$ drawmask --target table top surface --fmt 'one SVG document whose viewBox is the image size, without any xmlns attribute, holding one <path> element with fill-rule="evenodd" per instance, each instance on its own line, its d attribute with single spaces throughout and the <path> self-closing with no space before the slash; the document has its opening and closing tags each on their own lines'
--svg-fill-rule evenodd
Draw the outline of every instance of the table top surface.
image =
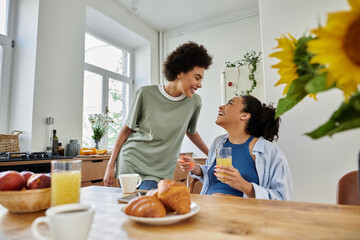
<svg viewBox="0 0 360 240">
<path fill-rule="evenodd" d="M 123 195 L 121 188 L 114 188 L 95 186 L 81 188 L 81 202 L 95 205 L 96 211 L 88 239 L 167 239 L 302 239 L 360 239 L 360 207 L 330 204 L 323 204 L 266 200 L 221 196 L 212 196 L 192 194 L 190 199 L 200 206 L 200 211 L 192 217 L 170 225 L 158 226 L 145 225 L 131 221 L 119 210 L 125 205 L 117 203 L 117 198 Z M 14 214 L 10 213 L 0 205 L 0 239 L 33 239 L 30 226 L 35 218 L 45 215 L 45 211 L 25 214 Z"/>
</svg>

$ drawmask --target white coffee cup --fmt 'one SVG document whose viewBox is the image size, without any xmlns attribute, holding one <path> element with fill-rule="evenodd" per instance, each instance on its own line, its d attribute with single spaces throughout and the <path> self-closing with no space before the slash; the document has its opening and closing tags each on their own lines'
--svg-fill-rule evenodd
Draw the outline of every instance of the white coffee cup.
<svg viewBox="0 0 360 240">
<path fill-rule="evenodd" d="M 122 190 L 125 193 L 134 193 L 137 187 L 141 185 L 142 179 L 139 175 L 140 174 L 122 174 L 118 176 Z"/>
<path fill-rule="evenodd" d="M 33 234 L 36 239 L 47 240 L 51 239 L 62 240 L 86 240 L 91 226 L 95 209 L 92 205 L 80 203 L 73 204 L 68 204 L 52 207 L 46 210 L 46 217 L 39 217 L 33 221 L 31 228 Z M 44 223 L 48 225 L 52 236 L 52 238 L 44 237 L 39 231 L 38 227 L 40 223 Z"/>
</svg>

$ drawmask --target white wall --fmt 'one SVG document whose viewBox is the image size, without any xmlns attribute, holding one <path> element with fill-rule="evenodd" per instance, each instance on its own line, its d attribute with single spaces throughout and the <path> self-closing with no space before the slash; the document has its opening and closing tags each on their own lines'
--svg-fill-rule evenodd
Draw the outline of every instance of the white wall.
<svg viewBox="0 0 360 240">
<path fill-rule="evenodd" d="M 343 99 L 342 93 L 338 90 L 318 94 L 318 102 L 307 98 L 283 116 L 280 131 L 280 138 L 278 144 L 288 159 L 293 176 L 294 184 L 294 200 L 301 201 L 332 203 L 336 203 L 336 185 L 341 176 L 350 171 L 357 169 L 357 155 L 360 149 L 359 142 L 360 130 L 353 130 L 335 135 L 331 138 L 327 137 L 319 140 L 313 140 L 303 134 L 314 129 L 326 121 L 339 106 Z M 264 56 L 264 73 L 267 102 L 277 102 L 282 96 L 283 87 L 273 87 L 280 77 L 274 69 L 270 69 L 271 65 L 277 63 L 276 59 L 268 57 L 277 43 L 274 38 L 288 32 L 296 37 L 300 37 L 311 29 L 317 27 L 319 18 L 325 25 L 326 13 L 333 11 L 349 9 L 346 0 L 306 0 L 300 1 L 278 0 L 260 0 L 260 12 L 262 41 Z"/>
<path fill-rule="evenodd" d="M 57 135 L 60 141 L 66 144 L 69 139 L 80 139 L 82 126 L 82 101 L 83 77 L 84 55 L 84 43 L 86 11 L 83 1 L 76 1 L 66 0 L 64 1 L 40 1 L 39 14 L 38 37 L 38 42 L 36 65 L 34 100 L 32 145 L 31 150 L 43 150 L 45 146 L 46 127 L 45 123 L 46 117 L 50 116 L 54 117 L 54 129 L 57 129 Z"/>
<path fill-rule="evenodd" d="M 134 87 L 134 94 L 138 88 L 145 85 L 149 85 L 149 80 L 151 73 L 151 67 L 150 62 L 151 56 L 150 47 L 145 45 L 143 46 L 135 49 L 134 52 L 134 63 L 136 67 L 135 70 L 134 76 L 136 80 Z M 158 84 L 158 82 L 154 82 L 152 83 L 154 84 Z M 157 81 L 160 79 L 156 79 Z"/>
<path fill-rule="evenodd" d="M 15 130 L 21 130 L 24 132 L 19 137 L 20 150 L 30 149 L 32 129 L 32 114 L 33 108 L 34 86 L 37 42 L 38 22 L 38 18 L 39 0 L 17 0 L 16 23 L 16 31 L 14 36 L 16 44 L 14 51 L 13 71 L 10 110 L 10 122 L 9 127 L 10 131 Z"/>
<path fill-rule="evenodd" d="M 199 30 L 189 31 L 180 35 L 172 35 L 164 34 L 164 45 L 168 47 L 164 50 L 165 56 L 171 52 L 177 47 L 182 44 L 189 41 L 193 41 L 203 45 L 213 57 L 213 63 L 206 72 L 202 83 L 203 87 L 196 92 L 202 97 L 202 107 L 197 129 L 206 144 L 210 147 L 215 137 L 223 133 L 223 129 L 216 125 L 215 122 L 217 116 L 218 108 L 222 103 L 221 88 L 221 80 L 220 75 L 221 71 L 225 66 L 226 61 L 233 62 L 242 58 L 245 53 L 251 50 L 261 51 L 259 15 L 254 16 L 204 28 Z M 194 156 L 204 156 L 204 154 L 198 149 L 185 137 L 181 151 L 184 152 L 194 152 Z"/>
<path fill-rule="evenodd" d="M 57 135 L 65 147 L 70 139 L 81 140 L 82 122 L 83 79 L 84 59 L 84 44 L 86 25 L 86 7 L 89 6 L 104 14 L 138 34 L 150 43 L 151 68 L 147 73 L 151 77 L 151 81 L 156 84 L 159 80 L 158 55 L 158 32 L 122 7 L 116 1 L 108 0 L 99 1 L 95 0 L 64 0 L 60 1 L 54 0 L 37 0 L 38 7 L 28 8 L 28 13 L 21 12 L 21 19 L 25 15 L 31 15 L 26 22 L 20 19 L 19 27 L 24 26 L 24 31 L 17 34 L 21 37 L 30 39 L 23 44 L 32 44 L 26 48 L 18 49 L 19 53 L 15 55 L 15 83 L 12 93 L 14 101 L 11 106 L 12 112 L 10 121 L 12 124 L 10 129 L 26 130 L 24 136 L 28 136 L 20 151 L 43 151 L 46 145 L 45 138 L 46 128 L 45 121 L 46 117 L 51 116 L 55 119 L 54 129 L 58 130 Z M 25 54 L 22 49 L 31 51 L 30 62 L 22 58 Z M 29 5 L 28 1 L 20 1 L 20 12 L 23 6 Z"/>
</svg>

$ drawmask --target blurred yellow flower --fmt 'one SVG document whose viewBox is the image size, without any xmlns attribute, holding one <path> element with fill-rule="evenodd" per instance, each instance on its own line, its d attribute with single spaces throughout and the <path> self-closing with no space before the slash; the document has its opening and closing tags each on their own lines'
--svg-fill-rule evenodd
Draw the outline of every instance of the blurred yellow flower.
<svg viewBox="0 0 360 240">
<path fill-rule="evenodd" d="M 317 63 L 325 65 L 327 73 L 326 84 L 329 87 L 335 83 L 337 88 L 341 89 L 344 93 L 346 100 L 358 89 L 358 84 L 360 84 L 360 0 L 348 0 L 352 11 L 345 11 L 328 14 L 328 21 L 326 26 L 315 29 L 311 32 L 316 35 L 316 39 L 308 42 L 308 50 L 316 55 L 310 60 L 310 63 Z"/>
<path fill-rule="evenodd" d="M 271 54 L 268 56 L 277 58 L 281 61 L 271 68 L 277 68 L 281 79 L 274 85 L 277 86 L 281 84 L 286 84 L 285 89 L 284 87 L 283 95 L 286 94 L 291 84 L 294 80 L 298 78 L 297 70 L 297 66 L 294 62 L 294 52 L 296 48 L 295 44 L 297 41 L 292 35 L 288 33 L 289 38 L 284 35 L 280 38 L 276 38 L 278 45 L 275 49 L 283 49 L 280 51 L 278 51 Z"/>
<path fill-rule="evenodd" d="M 308 96 L 316 98 L 316 94 L 336 87 L 344 93 L 345 100 L 332 115 L 329 120 L 311 132 L 305 134 L 315 139 L 332 135 L 340 132 L 356 128 L 360 128 L 360 34 L 360 0 L 348 0 L 351 7 L 351 11 L 341 11 L 329 14 L 327 23 L 325 27 L 320 27 L 312 31 L 315 36 L 306 36 L 296 39 L 289 34 L 278 39 L 278 48 L 283 49 L 268 56 L 277 58 L 281 61 L 272 67 L 277 68 L 281 77 L 275 86 L 282 84 L 286 84 L 283 94 L 287 95 L 279 100 L 276 111 L 276 117 L 280 116 L 291 109 L 301 101 L 304 97 Z"/>
<path fill-rule="evenodd" d="M 277 68 L 280 76 L 280 80 L 274 85 L 276 86 L 282 84 L 286 84 L 285 89 L 284 87 L 283 95 L 286 95 L 293 81 L 297 79 L 299 76 L 297 72 L 299 70 L 297 65 L 295 62 L 295 52 L 297 48 L 298 40 L 293 37 L 289 32 L 288 37 L 284 35 L 281 37 L 276 39 L 278 42 L 278 46 L 274 49 L 283 49 L 280 51 L 278 51 L 271 54 L 268 56 L 277 58 L 281 61 L 271 67 L 273 68 Z M 316 93 L 309 93 L 308 95 L 316 100 Z"/>
</svg>

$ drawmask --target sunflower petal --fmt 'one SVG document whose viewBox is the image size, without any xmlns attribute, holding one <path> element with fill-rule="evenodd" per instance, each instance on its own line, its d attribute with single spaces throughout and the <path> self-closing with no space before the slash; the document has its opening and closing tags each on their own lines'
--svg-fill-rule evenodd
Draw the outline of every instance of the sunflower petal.
<svg viewBox="0 0 360 240">
<path fill-rule="evenodd" d="M 313 93 L 309 94 L 309 97 L 314 99 L 314 100 L 318 101 L 316 94 L 317 93 Z"/>
</svg>

